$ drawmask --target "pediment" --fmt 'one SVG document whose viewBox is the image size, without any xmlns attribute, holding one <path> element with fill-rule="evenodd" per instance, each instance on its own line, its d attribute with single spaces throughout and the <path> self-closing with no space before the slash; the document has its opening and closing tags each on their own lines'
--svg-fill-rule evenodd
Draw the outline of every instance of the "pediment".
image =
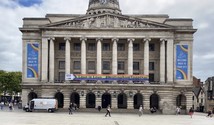
<svg viewBox="0 0 214 125">
<path fill-rule="evenodd" d="M 161 23 L 151 21 L 147 20 L 144 20 L 127 16 L 122 15 L 110 14 L 109 14 L 105 13 L 107 14 L 91 15 L 87 15 L 83 17 L 67 20 L 49 24 L 42 27 L 46 28 L 51 27 L 57 28 L 55 27 L 63 28 L 61 27 L 68 28 L 77 28 L 81 29 L 100 28 L 149 28 L 172 28 L 173 26 L 168 25 Z"/>
</svg>

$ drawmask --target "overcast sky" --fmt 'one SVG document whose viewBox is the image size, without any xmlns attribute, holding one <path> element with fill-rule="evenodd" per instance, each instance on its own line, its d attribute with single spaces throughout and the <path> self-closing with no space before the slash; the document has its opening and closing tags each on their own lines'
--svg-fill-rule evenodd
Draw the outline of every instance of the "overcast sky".
<svg viewBox="0 0 214 125">
<path fill-rule="evenodd" d="M 213 47 L 214 39 L 214 0 L 150 0 L 119 0 L 121 9 L 123 14 L 168 14 L 172 18 L 192 18 L 194 21 L 194 28 L 198 29 L 194 36 L 193 65 L 193 75 L 202 80 L 203 81 L 209 77 L 214 76 L 214 45 Z M 25 17 L 43 17 L 47 14 L 85 14 L 88 6 L 89 0 L 0 0 L 0 70 L 13 71 L 22 71 L 22 46 L 21 33 L 18 28 L 22 26 L 23 21 L 21 20 Z"/>
</svg>

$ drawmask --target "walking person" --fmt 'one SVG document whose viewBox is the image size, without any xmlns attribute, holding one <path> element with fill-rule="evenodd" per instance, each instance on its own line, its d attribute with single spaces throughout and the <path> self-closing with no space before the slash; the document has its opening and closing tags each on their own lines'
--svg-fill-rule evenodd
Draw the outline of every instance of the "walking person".
<svg viewBox="0 0 214 125">
<path fill-rule="evenodd" d="M 106 118 L 108 114 L 109 116 L 110 117 L 111 117 L 111 113 L 109 112 L 111 112 L 111 108 L 110 105 L 108 105 L 106 111 L 107 111 L 105 116 Z"/>
<path fill-rule="evenodd" d="M 3 110 L 4 104 L 4 102 L 2 100 L 0 106 L 1 106 L 1 110 Z"/>
<path fill-rule="evenodd" d="M 212 117 L 212 111 L 210 110 L 209 109 L 207 117 Z"/>
<path fill-rule="evenodd" d="M 74 113 L 72 113 L 73 108 L 73 104 L 71 102 L 68 109 L 69 111 L 69 115 Z"/>
<path fill-rule="evenodd" d="M 180 113 L 180 107 L 177 107 L 176 110 L 176 115 L 179 115 Z"/>
<path fill-rule="evenodd" d="M 191 119 L 194 113 L 194 111 L 192 107 L 189 109 L 189 114 L 191 117 Z"/>
<path fill-rule="evenodd" d="M 13 109 L 13 105 L 10 101 L 9 106 L 9 110 L 12 111 Z"/>
<path fill-rule="evenodd" d="M 139 117 L 142 116 L 143 112 L 143 108 L 142 105 L 140 105 L 139 110 Z"/>
</svg>

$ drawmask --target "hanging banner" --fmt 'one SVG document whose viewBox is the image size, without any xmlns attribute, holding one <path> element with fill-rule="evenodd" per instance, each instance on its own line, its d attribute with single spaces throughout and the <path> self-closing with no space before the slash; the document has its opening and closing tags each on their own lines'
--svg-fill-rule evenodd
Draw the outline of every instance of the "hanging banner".
<svg viewBox="0 0 214 125">
<path fill-rule="evenodd" d="M 65 79 L 66 80 L 90 80 L 99 81 L 97 80 L 104 81 L 115 81 L 113 80 L 120 81 L 148 81 L 149 79 L 149 77 L 145 75 L 114 75 L 108 74 L 110 75 L 106 74 L 66 74 Z"/>
<path fill-rule="evenodd" d="M 38 78 L 38 67 L 39 51 L 39 43 L 27 43 L 27 78 Z"/>
<path fill-rule="evenodd" d="M 188 45 L 177 45 L 176 48 L 176 79 L 179 80 L 187 80 L 188 78 Z"/>
</svg>

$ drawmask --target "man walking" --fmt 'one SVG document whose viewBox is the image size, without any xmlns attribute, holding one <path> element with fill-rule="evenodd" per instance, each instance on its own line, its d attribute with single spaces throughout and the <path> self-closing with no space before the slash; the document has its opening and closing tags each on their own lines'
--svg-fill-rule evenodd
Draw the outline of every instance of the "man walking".
<svg viewBox="0 0 214 125">
<path fill-rule="evenodd" d="M 105 116 L 106 118 L 107 116 L 108 114 L 110 118 L 111 116 L 110 112 L 111 110 L 110 104 L 109 106 L 108 104 L 106 111 L 107 109 L 107 112 Z"/>
</svg>

